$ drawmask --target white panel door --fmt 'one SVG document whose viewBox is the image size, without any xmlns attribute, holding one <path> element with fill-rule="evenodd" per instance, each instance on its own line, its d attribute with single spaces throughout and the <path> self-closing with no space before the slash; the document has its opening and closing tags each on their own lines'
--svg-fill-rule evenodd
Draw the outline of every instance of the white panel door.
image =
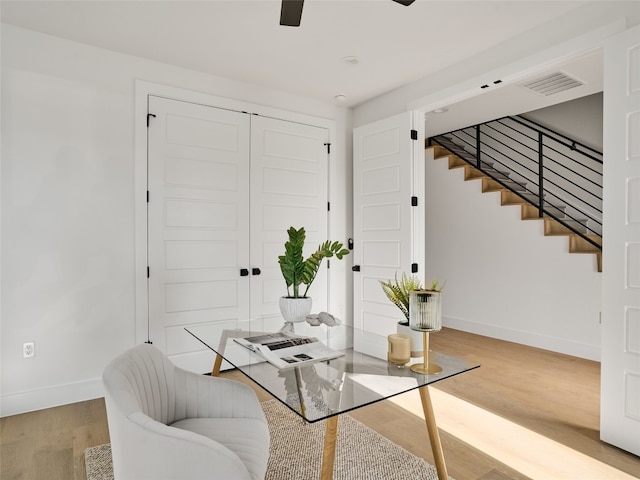
<svg viewBox="0 0 640 480">
<path fill-rule="evenodd" d="M 203 373 L 211 368 L 212 355 L 184 331 L 184 327 L 192 325 L 207 325 L 215 329 L 235 327 L 237 320 L 249 318 L 249 275 L 241 276 L 240 268 L 249 269 L 249 193 L 248 189 L 250 130 L 250 116 L 242 113 L 150 96 L 149 105 L 150 121 L 148 131 L 148 199 L 149 337 L 154 344 L 169 355 L 176 364 Z"/>
<path fill-rule="evenodd" d="M 397 274 L 411 274 L 413 262 L 417 265 L 419 279 L 424 275 L 424 234 L 419 231 L 423 228 L 424 209 L 424 178 L 416 179 L 416 166 L 413 161 L 424 162 L 424 156 L 415 159 L 415 141 L 411 139 L 412 116 L 409 112 L 354 129 L 354 257 L 353 262 L 360 270 L 354 272 L 354 327 L 383 336 L 395 331 L 397 322 L 404 319 L 401 313 L 385 296 L 378 281 L 392 279 Z M 412 196 L 417 196 L 418 206 L 412 207 Z"/>
<path fill-rule="evenodd" d="M 328 239 L 328 171 L 329 157 L 328 150 L 329 134 L 328 129 L 259 116 L 251 116 L 251 267 L 260 269 L 260 275 L 251 275 L 251 289 L 252 293 L 251 318 L 273 318 L 275 328 L 282 325 L 278 307 L 278 298 L 287 294 L 286 287 L 276 258 L 284 253 L 284 244 L 288 237 L 286 231 L 291 226 L 297 228 L 304 227 L 306 231 L 305 257 L 316 250 L 319 244 Z M 313 297 L 313 312 L 327 311 L 327 264 L 325 260 L 308 294 Z"/>
<path fill-rule="evenodd" d="M 604 209 L 602 347 L 601 380 L 601 439 L 640 456 L 640 27 L 636 26 L 606 42 L 604 55 Z"/>
</svg>

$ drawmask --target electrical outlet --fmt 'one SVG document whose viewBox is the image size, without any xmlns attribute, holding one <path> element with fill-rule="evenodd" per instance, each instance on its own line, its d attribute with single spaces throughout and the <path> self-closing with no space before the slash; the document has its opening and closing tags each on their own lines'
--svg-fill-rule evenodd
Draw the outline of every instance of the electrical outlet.
<svg viewBox="0 0 640 480">
<path fill-rule="evenodd" d="M 33 342 L 27 342 L 23 344 L 23 357 L 26 358 L 31 358 L 35 356 L 35 343 Z"/>
</svg>

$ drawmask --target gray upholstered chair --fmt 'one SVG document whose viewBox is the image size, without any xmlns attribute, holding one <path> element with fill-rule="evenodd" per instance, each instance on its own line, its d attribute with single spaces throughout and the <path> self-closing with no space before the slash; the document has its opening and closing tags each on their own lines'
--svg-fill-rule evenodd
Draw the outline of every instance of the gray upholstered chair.
<svg viewBox="0 0 640 480">
<path fill-rule="evenodd" d="M 143 344 L 127 351 L 112 361 L 105 369 L 103 376 L 114 469 L 115 480 L 172 479 L 195 479 L 254 480 L 263 479 L 266 471 L 269 449 L 269 432 L 265 417 L 255 394 L 250 387 L 237 381 L 195 374 L 175 367 L 171 361 L 154 346 Z"/>
</svg>

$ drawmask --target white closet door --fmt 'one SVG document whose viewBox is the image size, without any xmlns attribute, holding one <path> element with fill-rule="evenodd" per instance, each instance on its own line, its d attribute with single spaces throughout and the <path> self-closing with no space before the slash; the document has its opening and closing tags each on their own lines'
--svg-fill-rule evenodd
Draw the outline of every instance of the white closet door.
<svg viewBox="0 0 640 480">
<path fill-rule="evenodd" d="M 411 273 L 412 264 L 425 258 L 419 250 L 424 250 L 424 234 L 420 239 L 415 230 L 423 225 L 417 214 L 423 208 L 424 194 L 418 198 L 419 209 L 411 206 L 415 186 L 425 182 L 414 182 L 414 142 L 411 138 L 412 113 L 408 112 L 354 129 L 354 254 L 353 264 L 359 266 L 360 271 L 354 271 L 354 327 L 383 336 L 395 332 L 397 322 L 404 319 L 399 309 L 390 303 L 382 291 L 379 281 L 393 279 L 396 274 Z M 418 263 L 418 275 L 423 275 L 424 266 Z"/>
<path fill-rule="evenodd" d="M 604 218 L 602 343 L 601 382 L 601 439 L 640 456 L 640 27 L 636 26 L 609 40 L 604 49 L 604 99 Z"/>
<path fill-rule="evenodd" d="M 209 325 L 212 329 L 234 328 L 238 318 L 249 318 L 249 276 L 240 276 L 240 268 L 249 268 L 249 203 L 248 180 L 249 173 L 250 115 L 151 96 L 149 102 L 150 122 L 148 132 L 148 174 L 149 196 L 148 210 L 149 302 L 149 337 L 155 345 L 172 357 L 173 361 L 182 367 L 201 372 L 210 371 L 212 355 L 182 329 L 191 325 Z"/>
<path fill-rule="evenodd" d="M 291 226 L 297 228 L 304 227 L 306 231 L 305 257 L 316 250 L 319 244 L 328 239 L 328 170 L 329 156 L 326 144 L 329 140 L 329 133 L 327 129 L 259 116 L 251 116 L 251 256 L 252 268 L 260 268 L 260 275 L 251 275 L 251 289 L 252 293 L 251 318 L 273 318 L 273 327 L 279 328 L 282 324 L 278 306 L 279 297 L 286 295 L 286 287 L 276 258 L 284 253 L 284 244 L 287 239 L 286 231 Z M 313 299 L 313 312 L 327 310 L 327 286 L 328 278 L 325 260 L 309 292 Z"/>
</svg>

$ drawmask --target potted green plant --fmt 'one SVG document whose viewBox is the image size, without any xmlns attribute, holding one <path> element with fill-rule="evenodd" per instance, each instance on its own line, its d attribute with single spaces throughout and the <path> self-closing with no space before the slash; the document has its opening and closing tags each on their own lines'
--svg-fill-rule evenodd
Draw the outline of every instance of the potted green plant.
<svg viewBox="0 0 640 480">
<path fill-rule="evenodd" d="M 333 257 L 340 259 L 349 254 L 349 250 L 344 248 L 342 243 L 328 240 L 320 244 L 317 250 L 305 259 L 303 253 L 306 237 L 306 233 L 304 227 L 297 229 L 292 226 L 287 230 L 288 240 L 285 244 L 285 253 L 277 258 L 287 289 L 287 295 L 280 298 L 280 310 L 286 321 L 291 322 L 304 321 L 311 310 L 311 297 L 307 296 L 309 288 L 315 279 L 323 259 Z M 301 293 L 301 286 L 305 287 Z"/>
<path fill-rule="evenodd" d="M 422 333 L 411 329 L 409 325 L 410 312 L 409 314 L 410 295 L 412 291 L 422 291 L 426 290 L 436 292 L 441 292 L 443 285 L 441 286 L 438 280 L 433 281 L 428 289 L 424 288 L 420 280 L 414 276 L 408 276 L 403 272 L 399 280 L 397 272 L 393 280 L 380 281 L 381 286 L 383 291 L 389 300 L 400 309 L 404 317 L 403 320 L 398 321 L 397 332 L 398 333 L 411 337 L 411 357 L 419 357 L 423 355 L 422 346 Z"/>
</svg>

